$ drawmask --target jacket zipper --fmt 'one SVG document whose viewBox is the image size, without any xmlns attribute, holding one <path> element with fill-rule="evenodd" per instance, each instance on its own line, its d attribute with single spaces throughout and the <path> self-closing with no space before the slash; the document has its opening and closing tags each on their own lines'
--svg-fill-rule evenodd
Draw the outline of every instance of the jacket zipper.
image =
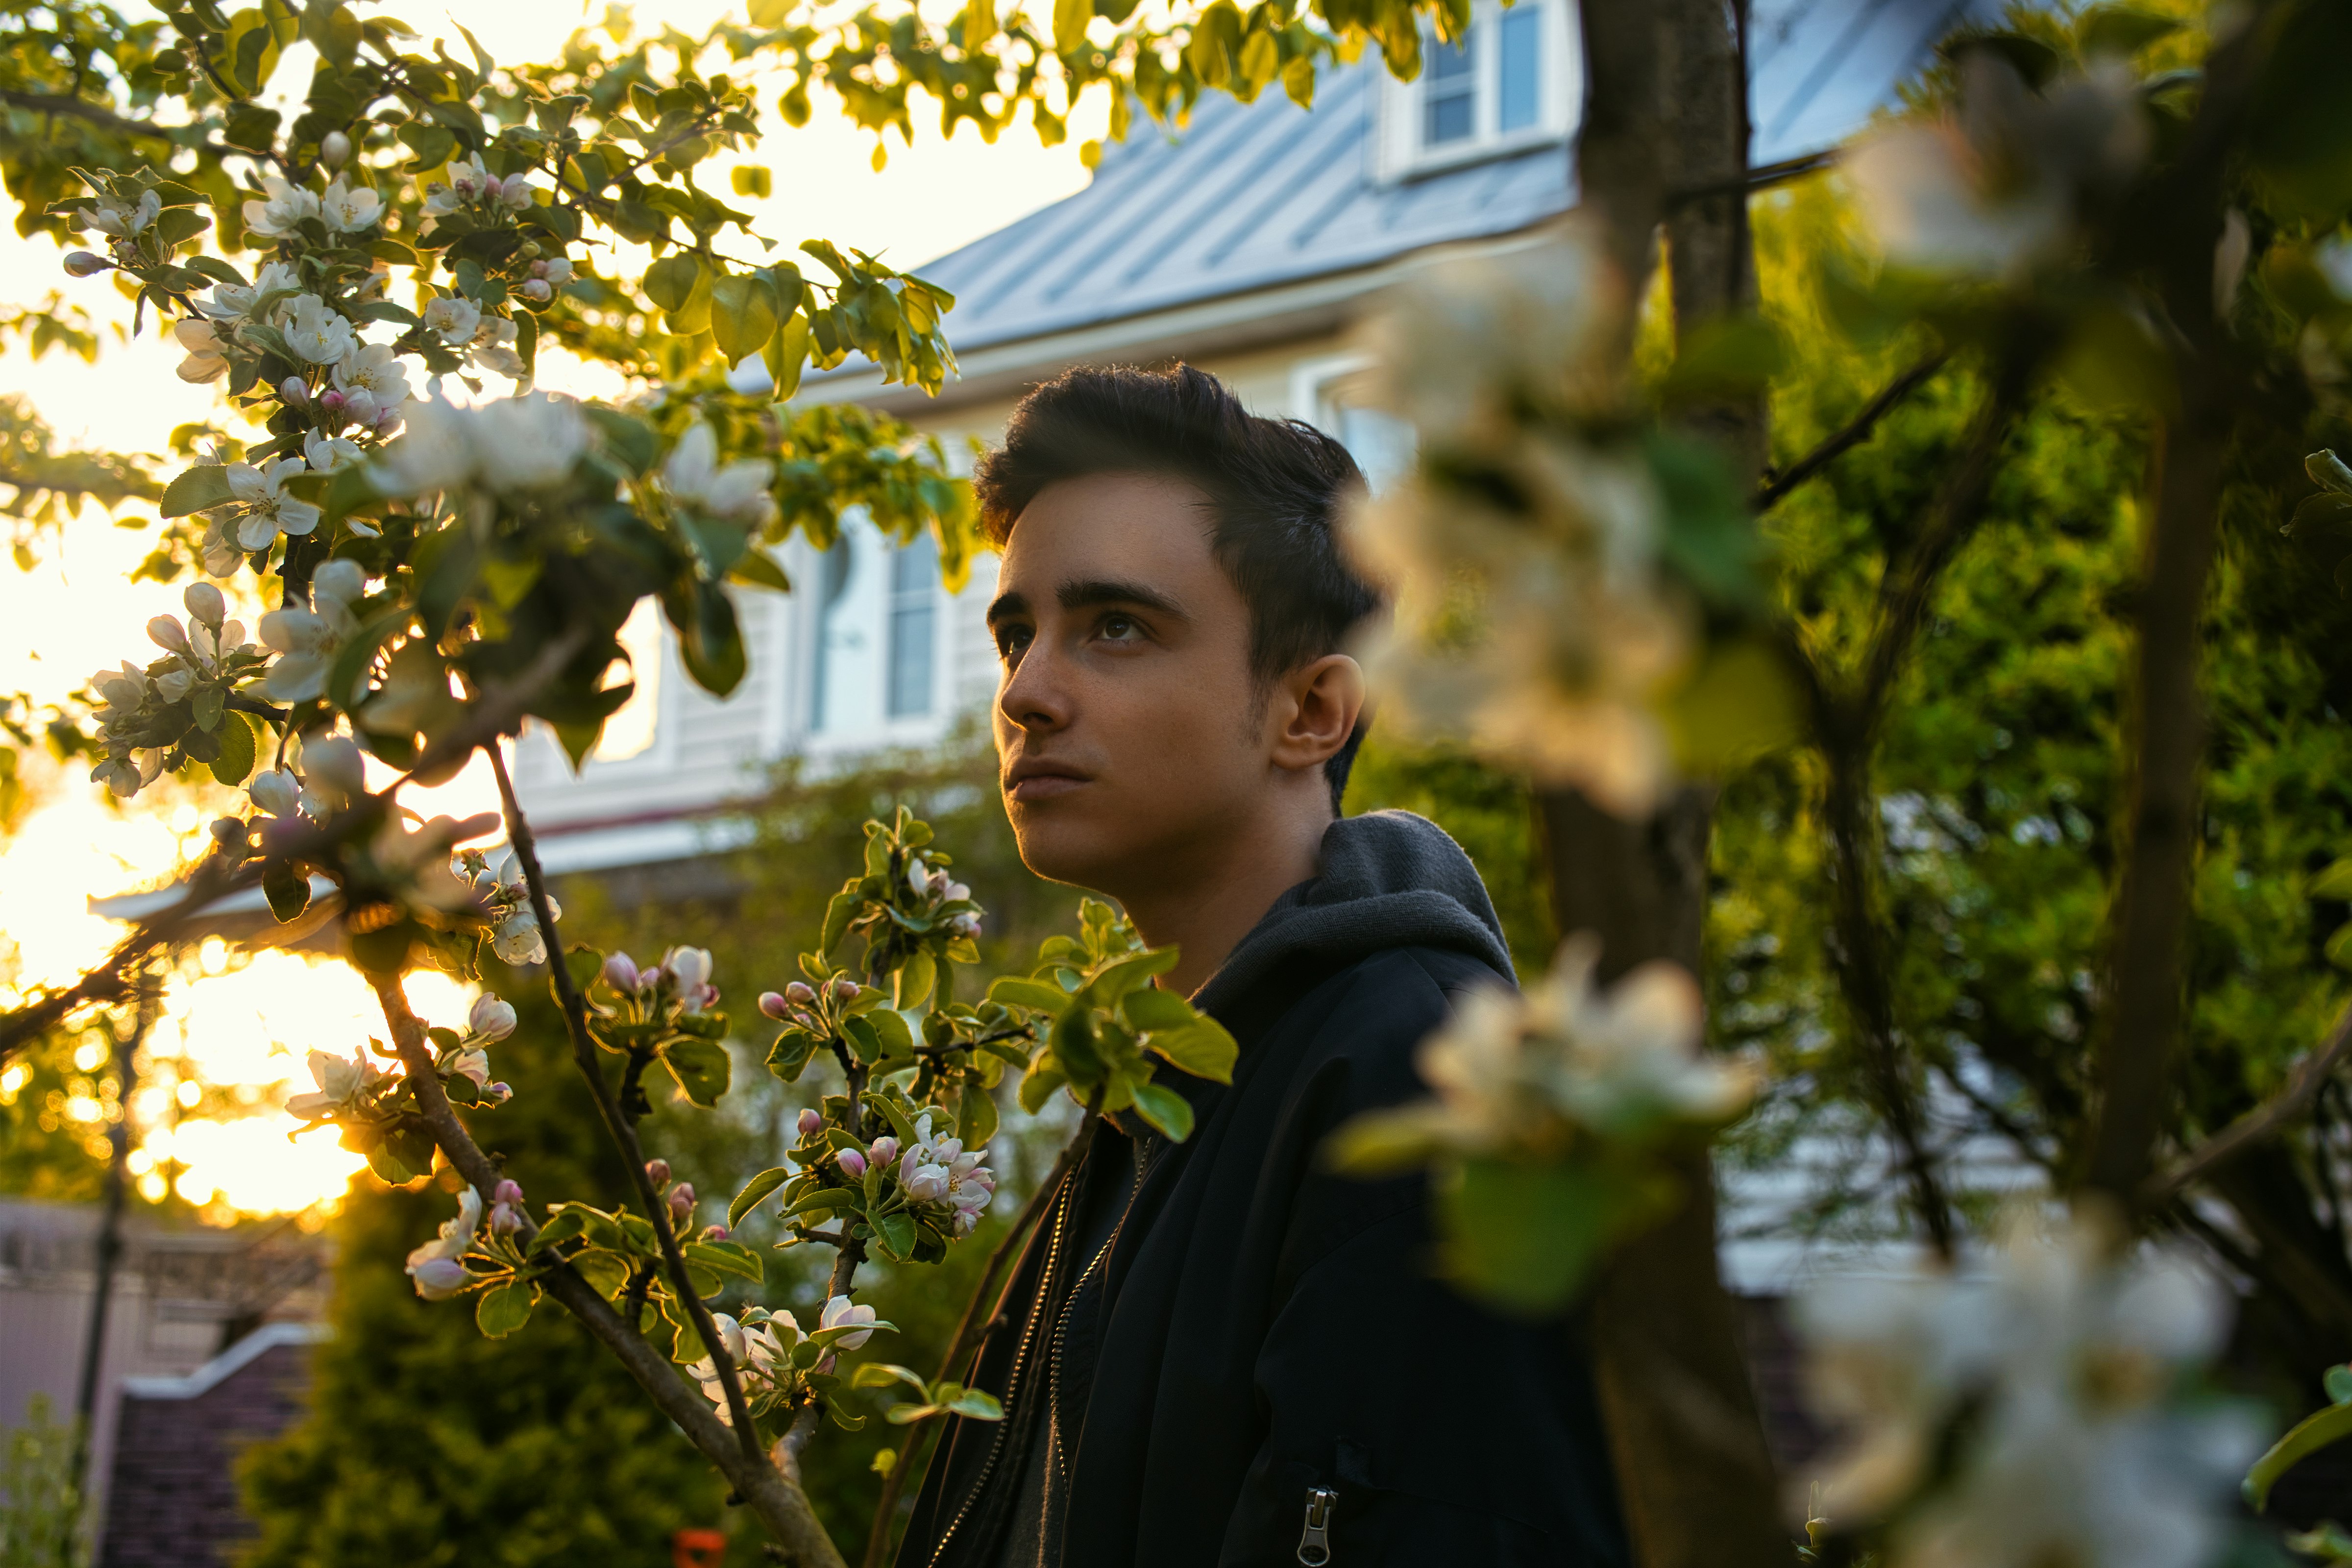
<svg viewBox="0 0 2352 1568">
<path fill-rule="evenodd" d="M 1339 1496 L 1334 1489 L 1312 1487 L 1307 1493 L 1304 1530 L 1297 1551 L 1297 1561 L 1309 1568 L 1321 1568 L 1331 1562 L 1328 1535 Z"/>
<path fill-rule="evenodd" d="M 1059 1375 L 1070 1318 L 1084 1286 L 1115 1247 L 1143 1182 L 1148 1160 L 1148 1145 L 1139 1139 L 1136 1149 L 1135 1171 L 1129 1196 L 1113 1230 L 1074 1284 L 1055 1326 L 1053 1356 L 1048 1371 L 1049 1433 L 1052 1414 L 1059 1408 Z"/>
<path fill-rule="evenodd" d="M 936 1568 L 956 1533 L 982 1495 L 1002 1453 L 1026 1358 L 1035 1338 L 1042 1314 L 1033 1311 L 1029 1316 L 1007 1378 L 1002 1402 L 1007 1419 L 998 1423 L 977 1479 L 928 1560 L 927 1568 Z M 1076 1182 L 1066 1182 L 1055 1207 L 1053 1237 L 1039 1289 L 1039 1301 L 1049 1300 L 1054 1277 L 1059 1261 Z"/>
</svg>

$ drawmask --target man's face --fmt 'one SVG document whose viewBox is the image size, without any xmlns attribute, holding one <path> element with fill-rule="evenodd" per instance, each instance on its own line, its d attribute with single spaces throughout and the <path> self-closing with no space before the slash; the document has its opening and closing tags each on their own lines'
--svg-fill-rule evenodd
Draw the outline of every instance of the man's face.
<svg viewBox="0 0 2352 1568">
<path fill-rule="evenodd" d="M 1020 515 L 1008 544 L 989 619 L 1003 667 L 992 719 L 1006 805 L 1024 861 L 1038 875 L 1120 896 L 1184 878 L 1215 861 L 1214 847 L 1265 804 L 1273 767 L 1261 721 L 1265 705 L 1249 668 L 1250 618 L 1246 604 L 1212 556 L 1207 498 L 1181 480 L 1113 473 L 1065 481 L 1045 489 Z"/>
</svg>

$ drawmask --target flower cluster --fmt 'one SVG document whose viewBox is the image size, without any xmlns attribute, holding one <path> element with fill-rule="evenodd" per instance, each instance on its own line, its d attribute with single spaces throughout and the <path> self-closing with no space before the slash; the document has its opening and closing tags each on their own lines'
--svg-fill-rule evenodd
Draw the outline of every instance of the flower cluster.
<svg viewBox="0 0 2352 1568">
<path fill-rule="evenodd" d="M 823 1306 L 818 1329 L 805 1333 L 793 1313 L 752 1307 L 738 1317 L 721 1313 L 712 1315 L 723 1346 L 735 1366 L 746 1403 L 755 1417 L 799 1402 L 804 1373 L 829 1371 L 835 1352 L 857 1350 L 877 1331 L 892 1326 L 879 1321 L 872 1306 L 852 1303 L 847 1296 L 835 1296 Z M 708 1356 L 686 1368 L 712 1402 L 719 1421 L 731 1426 L 732 1415 L 713 1360 Z"/>
<path fill-rule="evenodd" d="M 1682 1131 L 1717 1128 L 1740 1115 L 1756 1089 L 1754 1064 L 1710 1056 L 1703 1049 L 1703 999 L 1687 971 L 1664 961 L 1643 965 L 1603 994 L 1594 983 L 1600 944 L 1585 935 L 1564 943 L 1550 974 L 1523 995 L 1494 985 L 1465 995 L 1449 1023 L 1421 1046 L 1415 1062 L 1436 1099 L 1380 1117 L 1386 1136 L 1449 1154 L 1537 1161 L 1559 1158 L 1589 1138 L 1638 1145 Z"/>
<path fill-rule="evenodd" d="M 2011 63 L 1992 48 L 1978 48 L 1961 55 L 1961 95 L 1955 113 L 1932 122 L 1904 122 L 1864 140 L 1846 162 L 1847 174 L 1889 259 L 1906 265 L 1969 274 L 2013 275 L 2063 257 L 2078 247 L 2086 219 L 2114 200 L 2146 160 L 2155 139 L 2134 73 L 2123 60 L 2107 57 L 2036 93 Z"/>
<path fill-rule="evenodd" d="M 323 563 L 312 577 L 310 607 L 287 606 L 263 615 L 257 626 L 263 643 L 279 656 L 265 676 L 264 689 L 273 700 L 292 704 L 320 698 L 338 645 L 357 628 L 352 608 L 366 594 L 366 573 L 354 561 L 337 559 Z"/>
<path fill-rule="evenodd" d="M 509 856 L 501 866 L 492 867 L 482 850 L 462 851 L 450 865 L 451 871 L 469 883 L 489 923 L 491 949 L 500 960 L 509 964 L 536 964 L 547 961 L 546 941 L 530 904 L 527 879 L 519 857 Z M 551 891 L 547 899 L 550 915 L 560 921 L 562 910 Z"/>
<path fill-rule="evenodd" d="M 766 459 L 743 459 L 721 465 L 717 460 L 717 439 L 709 424 L 698 421 L 682 435 L 663 467 L 663 485 L 674 505 L 709 519 L 758 530 L 775 520 L 779 510 L 771 490 L 775 470 Z"/>
<path fill-rule="evenodd" d="M 308 1067 L 318 1089 L 289 1097 L 285 1110 L 307 1122 L 316 1122 L 347 1111 L 359 1100 L 383 1082 L 390 1076 L 360 1049 L 348 1060 L 314 1048 L 308 1055 Z"/>
<path fill-rule="evenodd" d="M 306 740 L 299 752 L 299 768 L 268 769 L 255 774 L 247 786 L 248 796 L 256 809 L 274 818 L 291 818 L 299 815 L 317 823 L 350 805 L 365 788 L 363 758 L 355 742 L 343 735 L 323 735 Z"/>
<path fill-rule="evenodd" d="M 1378 324 L 1387 405 L 1415 426 L 1428 458 L 1422 471 L 1358 513 L 1349 541 L 1371 574 L 1394 586 L 1397 612 L 1367 659 L 1370 678 L 1419 727 L 1581 788 L 1619 812 L 1643 810 L 1671 776 L 1672 752 L 1656 705 L 1696 652 L 1697 617 L 1661 572 L 1670 517 L 1646 449 L 1629 436 L 1624 391 L 1609 347 L 1623 299 L 1617 273 L 1581 230 L 1568 229 L 1560 241 L 1505 258 L 1465 260 L 1423 268 Z"/>
<path fill-rule="evenodd" d="M 89 776 L 128 799 L 175 762 L 173 753 L 217 755 L 216 731 L 229 693 L 261 664 L 261 656 L 246 639 L 243 624 L 226 617 L 225 596 L 211 584 L 196 583 L 184 592 L 186 620 L 162 615 L 148 622 L 148 635 L 166 654 L 142 669 L 125 661 L 118 669 L 98 671 L 89 681 L 103 755 Z M 191 727 L 206 739 L 194 740 Z"/>
<path fill-rule="evenodd" d="M 944 920 L 945 928 L 955 936 L 975 940 L 982 931 L 982 915 L 968 886 L 953 879 L 945 868 L 929 864 L 920 853 L 909 855 L 906 877 L 910 893 L 924 904 L 926 913 Z"/>
<path fill-rule="evenodd" d="M 682 1014 L 697 1016 L 717 1005 L 721 993 L 712 981 L 713 961 L 709 950 L 677 945 L 670 949 L 656 966 L 641 970 L 625 951 L 607 955 L 601 969 L 602 977 L 615 993 L 636 999 L 656 1009 L 667 999 L 675 998 Z"/>
<path fill-rule="evenodd" d="M 475 1279 L 461 1260 L 473 1247 L 484 1216 L 484 1205 L 478 1194 L 469 1185 L 459 1194 L 459 1213 L 442 1225 L 436 1238 L 413 1249 L 406 1258 L 405 1272 L 412 1278 L 417 1295 L 429 1301 L 450 1299 L 466 1289 Z"/>
<path fill-rule="evenodd" d="M 2053 1234 L 2028 1222 L 2015 1225 L 1989 1277 L 1825 1281 L 1800 1299 L 1801 1321 L 1811 1345 L 1811 1377 L 1824 1413 L 1851 1424 L 1852 1440 L 1827 1474 L 1820 1505 L 1833 1526 L 1894 1516 L 1891 1568 L 1999 1568 L 2062 1562 L 2091 1568 L 2201 1568 L 2225 1539 L 2228 1502 L 2237 1476 L 2261 1445 L 2256 1426 L 2238 1406 L 2198 1398 L 2192 1378 L 2220 1348 L 2227 1325 L 2226 1290 L 2203 1268 L 2176 1254 L 2133 1255 L 2100 1223 L 2078 1219 Z"/>
<path fill-rule="evenodd" d="M 933 1136 L 931 1116 L 925 1112 L 913 1122 L 914 1138 L 902 1148 L 897 1136 L 879 1136 L 862 1152 L 845 1148 L 835 1156 L 843 1173 L 853 1181 L 863 1180 L 870 1171 L 893 1178 L 908 1208 L 947 1235 L 959 1239 L 971 1232 L 992 1198 L 996 1180 L 985 1165 L 986 1150 L 966 1152 L 960 1138 Z M 822 1130 L 822 1117 L 812 1109 L 802 1112 L 799 1127 L 804 1136 Z"/>
<path fill-rule="evenodd" d="M 465 409 L 430 399 L 418 402 L 410 411 L 405 435 L 389 447 L 373 472 L 376 484 L 386 495 L 415 496 L 459 490 L 475 484 L 504 495 L 545 489 L 564 480 L 590 445 L 589 427 L 576 403 L 569 399 L 536 393 Z"/>
</svg>

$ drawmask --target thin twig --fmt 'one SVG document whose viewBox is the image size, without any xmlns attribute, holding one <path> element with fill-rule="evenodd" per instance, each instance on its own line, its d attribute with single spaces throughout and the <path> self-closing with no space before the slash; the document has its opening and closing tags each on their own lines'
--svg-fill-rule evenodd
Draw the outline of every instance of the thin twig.
<svg viewBox="0 0 2352 1568">
<path fill-rule="evenodd" d="M 846 1568 L 802 1491 L 793 1486 L 761 1455 L 746 1459 L 733 1433 L 719 1421 L 708 1401 L 689 1388 L 673 1363 L 640 1337 L 570 1264 L 559 1263 L 535 1279 L 617 1357 L 655 1404 L 726 1477 L 796 1561 L 819 1568 Z M 503 1172 L 478 1145 L 454 1110 L 436 1073 L 424 1023 L 413 1014 L 394 976 L 370 975 L 398 1053 L 406 1068 L 421 1116 L 453 1168 L 489 1204 Z M 538 1229 L 527 1213 L 520 1215 L 519 1243 L 526 1252 Z"/>
<path fill-rule="evenodd" d="M 1836 458 L 1871 437 L 1878 422 L 1948 363 L 1948 351 L 1937 350 L 1897 375 L 1844 426 L 1786 468 L 1778 471 L 1753 494 L 1751 509 L 1761 513 L 1828 467 Z"/>
<path fill-rule="evenodd" d="M 950 1342 L 935 1382 L 959 1377 L 965 1360 L 994 1314 L 994 1296 L 1005 1269 L 1090 1147 L 1100 1116 L 1089 1109 L 1070 1142 L 1063 1150 L 1053 1168 L 997 1245 Z M 911 1430 L 898 1459 L 885 1478 L 861 1568 L 880 1568 L 889 1548 L 898 1499 L 914 1465 L 916 1444 L 928 1434 Z M 935 1416 L 923 1425 L 943 1430 L 945 1419 Z"/>
<path fill-rule="evenodd" d="M 2334 1073 L 2352 1053 L 2352 1005 L 2347 1006 L 2323 1044 L 2296 1068 L 2287 1085 L 2274 1096 L 2240 1116 L 2163 1171 L 2151 1176 L 2142 1187 L 2142 1203 L 2153 1211 L 2187 1186 L 2281 1131 L 2302 1115 Z"/>
<path fill-rule="evenodd" d="M 693 1286 L 665 1203 L 653 1185 L 634 1125 L 623 1115 L 602 1075 L 595 1042 L 588 1030 L 585 1003 L 565 961 L 530 827 L 521 809 L 501 752 L 494 743 L 487 748 L 508 825 L 509 841 L 523 868 L 529 900 L 548 956 L 548 966 L 570 1036 L 575 1064 L 588 1082 L 608 1132 L 621 1152 L 639 1203 L 651 1224 L 674 1289 L 708 1352 L 727 1400 L 736 1436 L 748 1460 L 763 1463 L 758 1435 L 734 1363 L 722 1342 L 709 1309 Z"/>
<path fill-rule="evenodd" d="M 1832 148 L 1753 167 L 1729 178 L 1669 190 L 1663 197 L 1667 211 L 1715 196 L 1759 191 L 1827 168 L 1838 161 L 1843 149 Z"/>
</svg>

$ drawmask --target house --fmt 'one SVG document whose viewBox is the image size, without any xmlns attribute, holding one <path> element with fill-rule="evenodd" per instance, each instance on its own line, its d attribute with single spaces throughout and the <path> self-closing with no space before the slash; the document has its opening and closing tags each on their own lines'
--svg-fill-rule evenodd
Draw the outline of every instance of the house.
<svg viewBox="0 0 2352 1568">
<path fill-rule="evenodd" d="M 1272 91 L 1247 106 L 1211 94 L 1175 138 L 1147 123 L 1107 151 L 1088 188 L 918 269 L 958 296 L 948 323 L 962 374 L 934 399 L 857 363 L 803 382 L 803 402 L 853 402 L 892 412 L 960 452 L 970 437 L 992 440 L 1024 389 L 1074 364 L 1187 361 L 1226 378 L 1257 412 L 1307 418 L 1345 440 L 1377 486 L 1411 459 L 1411 435 L 1362 400 L 1367 359 L 1350 340 L 1355 319 L 1399 273 L 1436 250 L 1498 252 L 1533 243 L 1536 229 L 1574 205 L 1571 151 L 1584 89 L 1572 0 L 1475 0 L 1472 28 L 1459 48 L 1433 47 L 1419 81 L 1397 83 L 1372 58 L 1328 75 L 1310 112 Z M 928 542 L 898 551 L 855 518 L 824 558 L 796 539 L 783 552 L 794 593 L 740 595 L 751 673 L 724 702 L 693 689 L 649 604 L 625 632 L 641 689 L 576 775 L 549 736 L 528 736 L 515 759 L 517 785 L 552 873 L 600 873 L 642 889 L 690 884 L 694 860 L 740 845 L 750 830 L 726 805 L 762 787 L 770 765 L 789 754 L 816 765 L 887 747 L 932 744 L 994 689 L 994 653 L 982 619 L 993 580 L 993 558 L 982 557 L 961 595 L 941 589 Z M 1757 165 L 1822 150 L 1856 130 L 1977 0 L 1758 0 L 1748 26 Z"/>
</svg>

